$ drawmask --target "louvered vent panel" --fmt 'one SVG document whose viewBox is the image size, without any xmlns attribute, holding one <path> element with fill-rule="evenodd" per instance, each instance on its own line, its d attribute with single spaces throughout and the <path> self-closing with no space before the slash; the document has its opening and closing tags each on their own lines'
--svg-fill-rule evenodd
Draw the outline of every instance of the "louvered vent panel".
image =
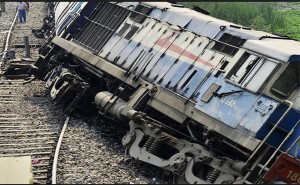
<svg viewBox="0 0 300 185">
<path fill-rule="evenodd" d="M 86 18 L 87 22 L 83 28 L 78 33 L 75 38 L 75 41 L 80 44 L 98 53 L 102 48 L 128 15 L 130 11 L 124 8 L 114 4 L 104 2 L 99 4 L 94 13 L 88 18 Z"/>
</svg>

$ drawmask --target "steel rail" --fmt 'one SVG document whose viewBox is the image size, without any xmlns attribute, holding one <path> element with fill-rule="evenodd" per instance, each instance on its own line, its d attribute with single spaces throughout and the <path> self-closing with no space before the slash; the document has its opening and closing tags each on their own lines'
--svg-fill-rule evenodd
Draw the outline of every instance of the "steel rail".
<svg viewBox="0 0 300 185">
<path fill-rule="evenodd" d="M 0 73 L 2 73 L 2 69 L 3 61 L 6 55 L 8 49 L 9 39 L 10 41 L 10 36 L 12 29 L 13 28 L 16 21 L 18 14 L 18 10 L 15 15 L 14 19 L 8 32 L 8 34 L 6 40 L 4 51 L 0 62 Z"/>
<path fill-rule="evenodd" d="M 56 178 L 57 164 L 59 151 L 62 141 L 63 137 L 69 121 L 70 119 L 69 115 L 66 119 L 63 127 L 58 141 L 57 144 L 55 151 L 54 160 L 53 158 L 52 174 L 52 184 L 56 184 Z"/>
</svg>

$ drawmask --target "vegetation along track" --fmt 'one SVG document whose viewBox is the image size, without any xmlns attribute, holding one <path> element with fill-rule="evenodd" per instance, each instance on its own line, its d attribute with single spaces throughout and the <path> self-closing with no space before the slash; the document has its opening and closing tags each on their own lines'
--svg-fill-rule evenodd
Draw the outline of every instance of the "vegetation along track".
<svg viewBox="0 0 300 185">
<path fill-rule="evenodd" d="M 62 112 L 60 105 L 54 103 L 49 96 L 49 90 L 45 89 L 44 82 L 36 80 L 28 82 L 24 77 L 4 76 L 0 75 L 0 157 L 15 156 L 31 156 L 35 183 L 52 183 L 52 165 L 58 138 L 63 127 L 66 117 Z M 61 151 L 59 152 L 57 164 L 57 183 L 168 183 L 172 183 L 172 175 L 158 168 L 131 158 L 125 155 L 125 147 L 121 145 L 122 138 L 128 130 L 119 125 L 95 116 L 95 117 L 83 119 L 72 117 L 68 126 L 61 145 Z M 38 55 L 38 46 L 42 44 L 43 39 L 38 39 L 32 34 L 31 30 L 40 28 L 44 17 L 46 13 L 46 3 L 42 2 L 30 2 L 30 11 L 27 17 L 27 23 L 20 24 L 15 11 L 16 2 L 9 2 L 5 4 L 7 12 L 2 14 L 0 18 L 1 29 L 5 32 L 3 36 L 6 40 L 7 33 L 14 19 L 17 21 L 12 30 L 8 45 L 9 46 L 7 51 L 12 50 L 15 54 L 15 59 L 8 60 L 7 64 L 11 65 L 16 64 L 29 64 L 37 59 Z M 29 38 L 31 58 L 25 58 L 23 38 L 26 34 Z M 3 56 L 3 48 L 0 52 Z"/>
</svg>

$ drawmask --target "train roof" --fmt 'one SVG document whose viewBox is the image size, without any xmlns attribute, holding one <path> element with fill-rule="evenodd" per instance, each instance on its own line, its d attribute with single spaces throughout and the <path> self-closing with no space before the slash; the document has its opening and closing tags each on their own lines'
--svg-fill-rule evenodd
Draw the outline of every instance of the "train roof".
<svg viewBox="0 0 300 185">
<path fill-rule="evenodd" d="M 283 61 L 289 61 L 290 57 L 294 55 L 300 55 L 300 42 L 299 42 L 292 40 L 275 39 L 265 38 L 266 39 L 258 40 L 248 40 L 244 43 L 243 48 L 248 49 L 255 52 Z"/>
</svg>

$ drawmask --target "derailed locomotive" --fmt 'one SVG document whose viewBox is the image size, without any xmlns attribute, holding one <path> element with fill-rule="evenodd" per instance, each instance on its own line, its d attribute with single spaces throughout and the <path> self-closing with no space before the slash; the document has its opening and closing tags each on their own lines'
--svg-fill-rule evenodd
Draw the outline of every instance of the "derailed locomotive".
<svg viewBox="0 0 300 185">
<path fill-rule="evenodd" d="M 300 116 L 300 43 L 290 38 L 255 30 L 211 17 L 199 8 L 189 9 L 177 4 L 153 2 L 66 2 L 55 4 L 55 33 L 46 41 L 40 50 L 40 57 L 31 68 L 31 72 L 38 78 L 46 81 L 46 85 L 50 90 L 51 97 L 63 105 L 65 114 L 71 114 L 75 111 L 84 112 L 96 112 L 115 121 L 129 123 L 129 130 L 122 140 L 122 144 L 128 148 L 130 156 L 172 172 L 176 175 L 176 182 L 197 183 L 274 183 L 279 182 L 300 183 L 300 157 L 299 146 L 300 128 L 299 124 Z"/>
</svg>

